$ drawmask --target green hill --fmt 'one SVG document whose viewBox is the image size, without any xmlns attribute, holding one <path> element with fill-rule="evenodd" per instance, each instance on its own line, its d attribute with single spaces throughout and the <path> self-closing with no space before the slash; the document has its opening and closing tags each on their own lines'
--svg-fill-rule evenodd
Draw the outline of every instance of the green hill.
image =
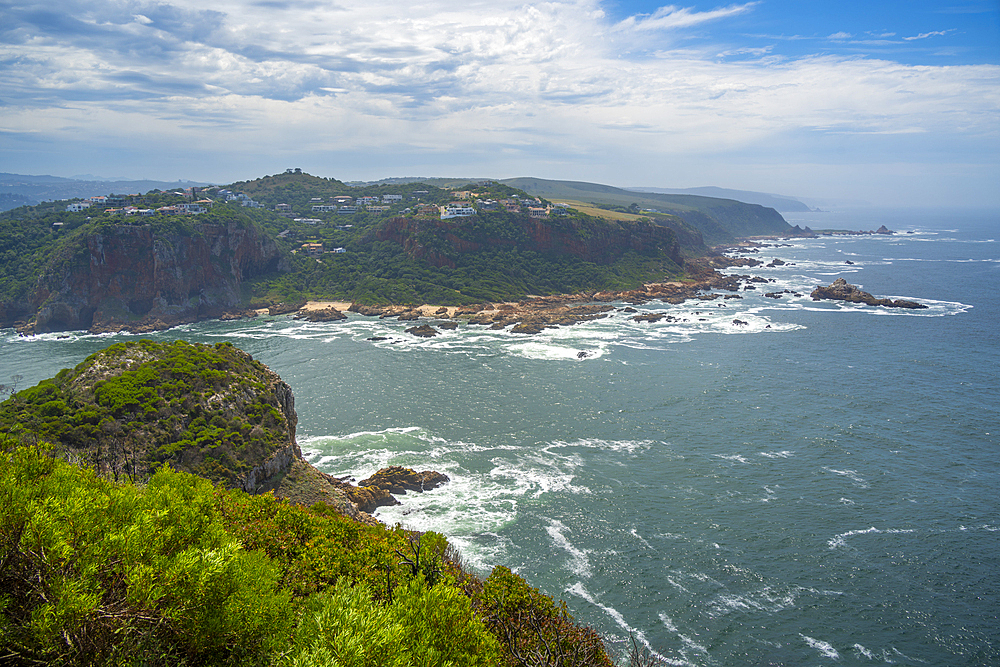
<svg viewBox="0 0 1000 667">
<path fill-rule="evenodd" d="M 707 253 L 706 243 L 730 243 L 737 237 L 787 233 L 792 230 L 775 210 L 722 198 L 632 192 L 604 185 L 537 179 L 486 180 L 434 179 L 430 182 L 396 178 L 361 186 L 293 171 L 186 193 L 156 191 L 116 198 L 114 207 L 96 206 L 77 212 L 66 211 L 66 202 L 47 202 L 0 213 L 0 326 L 15 326 L 24 333 L 82 329 L 146 331 L 209 318 L 236 315 L 248 308 L 309 299 L 350 301 L 362 304 L 420 304 L 461 305 L 489 301 L 518 300 L 525 296 L 635 289 L 644 283 L 684 277 L 684 259 Z M 473 209 L 473 215 L 442 219 L 440 209 L 455 200 Z M 172 205 L 189 204 L 200 200 L 208 210 L 198 215 L 167 213 Z"/>
<path fill-rule="evenodd" d="M 773 209 L 734 200 L 694 195 L 665 194 L 631 191 L 604 185 L 571 181 L 557 181 L 534 178 L 514 178 L 501 181 L 533 195 L 556 201 L 563 199 L 620 207 L 628 207 L 635 204 L 638 209 L 650 209 L 665 214 L 675 215 L 702 233 L 706 243 L 713 244 L 728 243 L 739 237 L 773 235 L 791 233 L 792 227 Z"/>
</svg>

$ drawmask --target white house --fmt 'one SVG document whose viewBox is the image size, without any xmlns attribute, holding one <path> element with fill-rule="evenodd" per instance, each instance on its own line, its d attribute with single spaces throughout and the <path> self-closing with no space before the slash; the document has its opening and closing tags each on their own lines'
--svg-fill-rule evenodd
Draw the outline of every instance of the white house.
<svg viewBox="0 0 1000 667">
<path fill-rule="evenodd" d="M 90 208 L 91 204 L 89 201 L 82 201 L 68 204 L 66 207 L 66 212 L 80 212 L 88 208 Z"/>
<path fill-rule="evenodd" d="M 463 203 L 451 203 L 445 207 L 441 214 L 441 219 L 447 219 L 457 217 L 476 216 L 476 211 L 473 206 Z"/>
</svg>

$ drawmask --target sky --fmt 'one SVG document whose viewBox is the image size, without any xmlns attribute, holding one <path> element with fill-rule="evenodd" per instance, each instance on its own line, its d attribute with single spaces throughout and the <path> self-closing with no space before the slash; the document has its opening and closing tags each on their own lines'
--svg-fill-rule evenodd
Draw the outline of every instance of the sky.
<svg viewBox="0 0 1000 667">
<path fill-rule="evenodd" d="M 691 187 L 712 185 L 823 200 L 893 206 L 1000 206 L 1000 0 L 823 1 L 760 0 L 728 4 L 631 1 L 420 0 L 407 4 L 377 0 L 154 0 L 0 0 L 0 172 L 230 182 L 296 169 L 349 182 L 397 176 L 534 177 L 595 182 L 618 186 Z"/>
</svg>

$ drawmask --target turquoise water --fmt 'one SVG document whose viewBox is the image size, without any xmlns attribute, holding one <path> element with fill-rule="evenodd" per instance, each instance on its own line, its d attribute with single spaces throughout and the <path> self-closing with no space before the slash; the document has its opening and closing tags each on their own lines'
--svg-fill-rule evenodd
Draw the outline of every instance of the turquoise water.
<svg viewBox="0 0 1000 667">
<path fill-rule="evenodd" d="M 998 313 L 994 292 L 1000 281 L 1000 219 L 988 214 L 869 212 L 785 216 L 793 224 L 871 229 L 883 225 L 912 234 L 785 241 L 754 256 L 789 262 L 783 267 L 736 270 L 776 280 L 736 301 L 644 305 L 687 321 L 638 324 L 625 314 L 528 338 L 469 326 L 429 340 L 409 337 L 404 323 L 351 316 L 347 322 L 312 324 L 283 319 L 204 323 L 159 334 L 155 338 L 212 342 L 229 339 L 280 373 L 295 391 L 300 443 L 311 461 L 328 472 L 360 478 L 389 463 L 446 472 L 452 483 L 378 512 L 381 520 L 444 532 L 461 547 L 469 563 L 483 571 L 503 563 L 567 603 L 577 617 L 598 629 L 618 652 L 631 632 L 672 665 L 803 665 L 842 664 L 987 665 L 1000 663 L 1000 511 Z M 0 378 L 21 372 L 26 387 L 126 335 L 18 338 L 6 330 L 0 348 Z M 876 295 L 919 300 L 931 307 L 921 312 L 877 309 L 809 300 L 810 290 L 842 276 Z M 785 289 L 803 294 L 769 300 L 762 293 Z"/>
</svg>

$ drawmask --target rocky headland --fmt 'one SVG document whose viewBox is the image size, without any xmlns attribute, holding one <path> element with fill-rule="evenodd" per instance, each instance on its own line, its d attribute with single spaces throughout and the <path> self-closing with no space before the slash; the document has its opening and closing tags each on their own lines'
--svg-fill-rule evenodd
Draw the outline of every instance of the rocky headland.
<svg viewBox="0 0 1000 667">
<path fill-rule="evenodd" d="M 212 346 L 180 342 L 168 344 L 142 340 L 116 344 L 91 356 L 75 368 L 18 393 L 0 405 L 0 432 L 16 433 L 52 443 L 56 455 L 89 467 L 107 477 L 143 482 L 162 466 L 204 477 L 217 484 L 254 494 L 269 493 L 306 506 L 322 501 L 343 514 L 370 524 L 374 521 L 368 514 L 378 507 L 398 503 L 392 495 L 433 489 L 448 481 L 447 476 L 431 471 L 418 472 L 398 467 L 383 469 L 356 485 L 321 472 L 304 459 L 295 437 L 297 418 L 292 390 L 279 376 L 246 353 L 225 342 Z"/>
</svg>

